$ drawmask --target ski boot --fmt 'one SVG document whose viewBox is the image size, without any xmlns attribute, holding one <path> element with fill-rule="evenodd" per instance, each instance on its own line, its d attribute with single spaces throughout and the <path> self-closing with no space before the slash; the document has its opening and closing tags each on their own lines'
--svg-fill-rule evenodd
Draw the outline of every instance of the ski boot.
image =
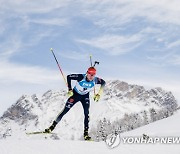
<svg viewBox="0 0 180 154">
<path fill-rule="evenodd" d="M 88 129 L 85 129 L 84 132 L 84 140 L 91 141 L 91 138 L 88 134 Z"/>
<path fill-rule="evenodd" d="M 56 127 L 57 123 L 55 120 L 53 123 L 49 128 L 45 129 L 45 133 L 51 133 L 54 129 Z"/>
</svg>

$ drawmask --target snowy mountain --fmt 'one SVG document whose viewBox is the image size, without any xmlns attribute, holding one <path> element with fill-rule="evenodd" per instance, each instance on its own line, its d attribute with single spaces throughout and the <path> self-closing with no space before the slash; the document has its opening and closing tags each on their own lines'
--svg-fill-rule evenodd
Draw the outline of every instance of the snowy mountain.
<svg viewBox="0 0 180 154">
<path fill-rule="evenodd" d="M 102 133 L 108 133 L 107 127 L 113 131 L 113 129 L 120 129 L 120 131 L 127 131 L 169 116 L 173 114 L 173 112 L 178 108 L 177 102 L 171 92 L 166 92 L 160 88 L 156 88 L 148 90 L 141 86 L 135 85 L 131 85 L 125 82 L 123 82 L 116 80 L 108 81 L 101 100 L 97 103 L 91 100 L 90 115 L 90 132 L 93 137 L 102 136 Z M 57 115 L 64 107 L 65 102 L 67 98 L 66 91 L 63 90 L 59 91 L 49 90 L 41 96 L 35 94 L 31 96 L 24 95 L 18 99 L 16 103 L 9 108 L 4 113 L 0 119 L 0 130 L 1 138 L 9 136 L 13 138 L 27 138 L 24 132 L 29 132 L 34 131 L 43 130 L 49 126 L 56 117 Z M 74 140 L 82 138 L 83 126 L 83 110 L 81 104 L 77 103 L 63 118 L 54 131 L 58 135 L 54 136 L 51 136 L 51 138 L 56 139 L 70 139 Z"/>
</svg>

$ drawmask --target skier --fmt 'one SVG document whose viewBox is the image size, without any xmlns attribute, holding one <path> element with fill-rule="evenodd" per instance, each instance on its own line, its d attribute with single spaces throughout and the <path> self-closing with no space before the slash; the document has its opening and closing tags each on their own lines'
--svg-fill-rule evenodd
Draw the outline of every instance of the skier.
<svg viewBox="0 0 180 154">
<path fill-rule="evenodd" d="M 47 133 L 51 133 L 54 129 L 58 123 L 67 112 L 79 101 L 81 102 L 84 110 L 84 139 L 87 140 L 91 140 L 91 138 L 88 134 L 89 124 L 89 108 L 90 106 L 89 93 L 93 88 L 95 85 L 96 84 L 101 84 L 101 86 L 98 93 L 94 95 L 94 101 L 99 101 L 100 97 L 101 94 L 105 85 L 105 81 L 103 79 L 96 77 L 95 78 L 96 73 L 96 69 L 93 67 L 88 68 L 88 69 L 86 74 L 71 74 L 67 76 L 68 91 L 68 95 L 69 97 L 67 101 L 66 102 L 64 109 L 59 113 L 57 117 L 53 122 L 53 123 L 49 128 L 45 129 L 46 134 Z M 73 89 L 72 88 L 71 84 L 71 80 L 76 80 L 78 81 Z"/>
</svg>

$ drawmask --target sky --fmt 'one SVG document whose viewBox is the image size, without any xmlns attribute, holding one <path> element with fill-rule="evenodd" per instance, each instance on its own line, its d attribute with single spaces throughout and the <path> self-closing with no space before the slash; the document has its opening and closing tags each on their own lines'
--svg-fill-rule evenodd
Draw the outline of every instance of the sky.
<svg viewBox="0 0 180 154">
<path fill-rule="evenodd" d="M 59 90 L 66 89 L 65 84 L 49 48 L 53 48 L 62 69 L 65 75 L 72 73 L 85 73 L 90 64 L 88 56 L 92 55 L 92 59 L 101 62 L 97 67 L 97 75 L 105 80 L 117 79 L 128 83 L 141 85 L 148 88 L 161 87 L 165 90 L 172 91 L 178 101 L 180 98 L 180 70 L 180 19 L 180 0 L 123 0 L 93 0 L 89 1 L 79 0 L 22 0 L 0 0 L 0 96 L 0 115 L 24 94 L 31 95 L 35 93 L 42 94 L 51 89 Z"/>
</svg>

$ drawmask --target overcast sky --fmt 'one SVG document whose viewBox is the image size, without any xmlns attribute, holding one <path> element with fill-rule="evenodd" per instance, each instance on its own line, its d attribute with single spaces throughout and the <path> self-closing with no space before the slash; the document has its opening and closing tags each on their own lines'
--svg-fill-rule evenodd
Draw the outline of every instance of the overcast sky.
<svg viewBox="0 0 180 154">
<path fill-rule="evenodd" d="M 98 75 L 106 80 L 113 79 L 118 79 L 129 83 L 142 85 L 149 88 L 160 87 L 168 91 L 172 91 L 178 100 L 180 100 L 178 93 L 180 93 L 180 10 L 180 0 L 97 0 L 36 0 L 0 0 L 0 95 L 0 115 L 4 111 L 20 97 L 24 94 L 31 95 L 35 93 L 41 94 L 50 89 L 65 89 L 65 85 L 51 53 L 49 49 L 53 48 L 63 70 L 65 74 L 74 73 L 84 73 L 89 66 L 89 55 L 92 54 L 94 60 L 100 61 L 100 65 L 97 67 Z"/>
</svg>

